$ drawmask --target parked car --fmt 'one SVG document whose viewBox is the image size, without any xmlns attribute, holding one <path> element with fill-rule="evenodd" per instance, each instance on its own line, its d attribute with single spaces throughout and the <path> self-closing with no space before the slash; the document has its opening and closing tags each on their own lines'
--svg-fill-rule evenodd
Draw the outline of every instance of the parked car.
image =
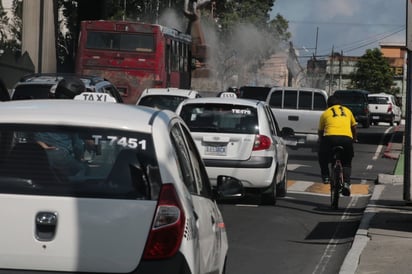
<svg viewBox="0 0 412 274">
<path fill-rule="evenodd" d="M 21 78 L 19 82 L 15 84 L 11 94 L 11 100 L 34 99 L 43 99 L 54 98 L 54 93 L 57 86 L 60 81 L 65 78 L 76 77 L 83 81 L 88 92 L 105 93 L 115 98 L 117 102 L 122 103 L 123 101 L 119 92 L 115 86 L 109 81 L 98 76 L 69 74 L 51 73 L 37 73 L 27 75 Z"/>
<path fill-rule="evenodd" d="M 398 104 L 396 99 L 394 95 L 385 93 L 374 93 L 368 95 L 368 99 L 369 107 L 371 118 L 371 123 L 376 125 L 380 122 L 387 122 L 392 126 L 395 122 L 398 126 L 401 122 L 402 117 L 402 112 L 400 107 Z"/>
<path fill-rule="evenodd" d="M 196 98 L 201 97 L 198 91 L 192 90 L 183 89 L 175 88 L 150 88 L 144 90 L 141 95 L 136 104 L 139 105 L 153 107 L 161 109 L 167 109 L 173 111 L 175 111 L 178 105 L 184 100 L 190 98 Z"/>
<path fill-rule="evenodd" d="M 276 196 L 285 196 L 287 189 L 287 172 L 288 154 L 285 143 L 275 117 L 267 104 L 263 101 L 215 97 L 188 99 L 181 103 L 176 111 L 181 116 L 188 126 L 203 159 L 212 184 L 217 185 L 217 179 L 220 174 L 236 177 L 241 180 L 246 189 L 261 194 L 263 204 L 276 204 Z"/>
<path fill-rule="evenodd" d="M 249 87 L 240 87 L 240 97 L 262 100 L 268 103 L 276 118 L 281 128 L 290 128 L 294 130 L 294 135 L 288 137 L 288 145 L 295 147 L 311 147 L 316 150 L 318 143 L 318 132 L 319 119 L 322 113 L 327 107 L 327 95 L 326 91 L 320 89 L 308 88 L 278 87 Z"/>
<path fill-rule="evenodd" d="M 200 155 L 185 123 L 173 112 L 121 104 L 71 100 L 21 100 L 3 102 L 0 111 L 0 205 L 3 209 L 0 213 L 0 218 L 8 220 L 1 225 L 0 250 L 7 258 L 0 261 L 0 271 L 11 273 L 33 272 L 54 273 L 224 273 L 228 244 L 224 222 L 216 201 L 220 198 L 242 196 L 243 188 L 239 180 L 225 176 L 218 177 L 216 186 L 212 188 Z M 44 133 L 62 136 L 75 135 L 83 140 L 89 140 L 96 153 L 88 157 L 74 158 L 87 167 L 76 173 L 63 172 L 56 169 L 51 154 L 61 150 L 50 146 L 46 151 L 35 137 Z"/>
<path fill-rule="evenodd" d="M 364 90 L 337 90 L 333 93 L 340 99 L 340 102 L 351 110 L 357 122 L 362 125 L 363 128 L 369 128 L 371 121 L 371 115 L 369 109 L 368 96 L 369 92 Z"/>
</svg>

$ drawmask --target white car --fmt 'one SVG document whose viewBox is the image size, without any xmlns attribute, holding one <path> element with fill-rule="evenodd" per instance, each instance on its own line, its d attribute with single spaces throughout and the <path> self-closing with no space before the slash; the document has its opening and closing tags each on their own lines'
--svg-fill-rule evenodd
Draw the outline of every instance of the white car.
<svg viewBox="0 0 412 274">
<path fill-rule="evenodd" d="M 243 188 L 239 180 L 225 176 L 219 177 L 218 188 L 212 188 L 202 161 L 185 123 L 173 112 L 129 105 L 72 100 L 21 100 L 3 102 L 0 112 L 0 187 L 0 218 L 8 221 L 2 222 L 0 238 L 0 270 L 9 273 L 33 272 L 45 273 L 224 273 L 228 244 L 224 222 L 216 202 L 216 198 L 242 195 Z M 52 144 L 46 139 L 39 140 L 39 136 L 52 136 L 60 140 L 70 138 L 84 141 L 85 147 L 93 152 L 86 157 L 77 151 L 82 146 Z M 55 161 L 66 161 L 82 167 L 75 171 L 65 165 L 57 165 Z M 53 157 L 59 153 L 68 157 Z"/>
<path fill-rule="evenodd" d="M 118 102 L 122 104 L 123 100 L 117 88 L 109 81 L 98 76 L 86 75 L 81 75 L 81 76 L 69 73 L 68 74 L 62 73 L 35 73 L 23 76 L 18 83 L 16 83 L 11 93 L 11 100 L 36 99 L 43 99 L 54 98 L 55 94 L 55 90 L 57 86 L 62 79 L 76 77 L 80 79 L 84 84 L 88 92 L 93 92 L 101 94 L 107 94 L 114 98 Z"/>
<path fill-rule="evenodd" d="M 212 184 L 216 184 L 217 176 L 221 174 L 235 177 L 241 180 L 246 189 L 256 191 L 262 195 L 262 204 L 276 204 L 276 196 L 285 196 L 287 191 L 287 172 L 288 154 L 285 142 L 277 124 L 276 119 L 268 104 L 262 101 L 230 98 L 211 97 L 207 98 L 188 99 L 181 103 L 176 111 L 183 119 L 189 127 L 192 135 L 203 159 Z"/>
<path fill-rule="evenodd" d="M 196 98 L 201 97 L 198 91 L 194 90 L 183 89 L 175 88 L 148 88 L 143 91 L 136 104 L 161 109 L 167 109 L 173 111 L 175 111 L 178 105 L 184 100 L 191 98 Z"/>
<path fill-rule="evenodd" d="M 380 122 L 387 122 L 392 126 L 395 122 L 398 126 L 401 122 L 402 117 L 402 112 L 400 107 L 398 104 L 396 99 L 394 95 L 385 93 L 368 93 L 368 99 L 370 115 L 372 124 L 377 124 Z"/>
</svg>

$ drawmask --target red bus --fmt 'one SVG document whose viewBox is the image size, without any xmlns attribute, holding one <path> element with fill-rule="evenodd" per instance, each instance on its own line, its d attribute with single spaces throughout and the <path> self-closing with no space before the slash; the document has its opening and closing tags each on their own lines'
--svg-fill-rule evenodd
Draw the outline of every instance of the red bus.
<svg viewBox="0 0 412 274">
<path fill-rule="evenodd" d="M 159 25 L 124 21 L 82 21 L 81 25 L 78 49 L 76 56 L 76 74 L 96 75 L 107 79 L 116 85 L 123 97 L 124 103 L 135 104 L 141 93 L 145 88 L 156 87 L 172 87 L 189 89 L 191 85 L 191 36 L 174 29 Z"/>
</svg>

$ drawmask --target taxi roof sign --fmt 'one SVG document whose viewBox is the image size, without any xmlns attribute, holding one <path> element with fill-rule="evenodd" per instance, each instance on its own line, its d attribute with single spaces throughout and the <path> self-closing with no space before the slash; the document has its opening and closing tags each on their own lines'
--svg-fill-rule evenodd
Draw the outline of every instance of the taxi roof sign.
<svg viewBox="0 0 412 274">
<path fill-rule="evenodd" d="M 109 94 L 105 93 L 88 92 L 84 92 L 74 97 L 75 100 L 89 101 L 102 102 L 116 103 L 117 102 L 116 99 Z"/>
<path fill-rule="evenodd" d="M 232 92 L 223 92 L 219 94 L 219 97 L 224 98 L 237 98 L 237 97 L 236 93 Z"/>
</svg>

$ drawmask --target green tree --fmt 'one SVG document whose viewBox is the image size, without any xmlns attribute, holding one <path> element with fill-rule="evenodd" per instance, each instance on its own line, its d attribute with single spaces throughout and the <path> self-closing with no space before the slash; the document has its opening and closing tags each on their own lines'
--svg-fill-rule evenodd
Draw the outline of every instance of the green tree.
<svg viewBox="0 0 412 274">
<path fill-rule="evenodd" d="M 393 89 L 394 81 L 394 74 L 390 67 L 388 60 L 384 58 L 382 52 L 377 48 L 372 49 L 368 49 L 364 55 L 357 62 L 355 71 L 350 74 L 351 84 L 351 88 L 354 88 L 367 90 L 373 93 L 384 92 L 389 93 L 387 92 L 393 93 L 396 91 Z"/>
</svg>

